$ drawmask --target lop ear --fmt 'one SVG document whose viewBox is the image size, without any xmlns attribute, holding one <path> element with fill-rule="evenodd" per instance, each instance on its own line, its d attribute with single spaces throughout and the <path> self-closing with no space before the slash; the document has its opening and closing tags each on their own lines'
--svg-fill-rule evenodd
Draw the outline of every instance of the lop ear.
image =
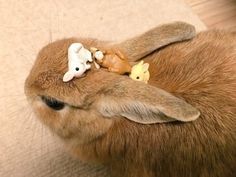
<svg viewBox="0 0 236 177">
<path fill-rule="evenodd" d="M 163 123 L 165 122 L 178 121 L 187 122 L 195 120 L 200 116 L 200 112 L 195 108 L 183 100 L 176 97 L 165 91 L 155 87 L 135 81 L 130 80 L 128 81 L 122 81 L 117 84 L 112 86 L 112 88 L 106 91 L 106 94 L 98 101 L 96 105 L 98 110 L 103 116 L 107 117 L 111 117 L 122 116 L 132 121 L 143 124 Z"/>
<path fill-rule="evenodd" d="M 183 22 L 174 22 L 172 23 L 166 24 L 158 26 L 140 35 L 122 42 L 118 44 L 115 44 L 114 47 L 115 48 L 121 52 L 125 57 L 129 59 L 130 62 L 134 62 L 137 61 L 156 50 L 169 44 L 186 40 L 192 39 L 196 34 L 195 27 L 187 23 Z"/>
<path fill-rule="evenodd" d="M 67 71 L 64 75 L 63 78 L 63 82 L 67 82 L 71 80 L 72 78 L 73 80 L 74 75 L 71 71 Z"/>
</svg>

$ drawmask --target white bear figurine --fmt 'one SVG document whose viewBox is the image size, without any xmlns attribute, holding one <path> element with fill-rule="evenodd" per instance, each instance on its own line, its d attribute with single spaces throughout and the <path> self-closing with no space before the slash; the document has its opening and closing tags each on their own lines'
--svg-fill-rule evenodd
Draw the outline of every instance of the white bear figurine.
<svg viewBox="0 0 236 177">
<path fill-rule="evenodd" d="M 89 50 L 85 49 L 81 43 L 73 43 L 69 46 L 68 51 L 68 71 L 64 74 L 63 79 L 64 82 L 68 82 L 69 81 L 75 77 L 79 77 L 83 75 L 86 71 L 87 70 L 91 68 L 91 64 L 87 63 L 93 61 L 92 58 L 91 52 Z"/>
</svg>

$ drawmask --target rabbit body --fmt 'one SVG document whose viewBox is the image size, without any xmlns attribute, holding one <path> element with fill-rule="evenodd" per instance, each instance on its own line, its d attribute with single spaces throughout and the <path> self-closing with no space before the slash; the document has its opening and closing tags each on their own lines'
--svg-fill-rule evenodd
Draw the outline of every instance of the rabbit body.
<svg viewBox="0 0 236 177">
<path fill-rule="evenodd" d="M 98 70 L 92 68 L 85 77 L 66 83 L 62 82 L 61 78 L 66 69 L 66 52 L 69 45 L 74 42 L 79 41 L 88 46 L 102 46 L 103 42 L 85 39 L 67 39 L 56 42 L 47 46 L 39 53 L 38 58 L 26 82 L 25 89 L 26 95 L 33 103 L 34 112 L 41 120 L 63 139 L 70 152 L 84 161 L 102 163 L 110 167 L 112 177 L 135 177 L 139 176 L 146 177 L 234 177 L 236 173 L 236 33 L 221 31 L 207 31 L 199 34 L 190 41 L 170 45 L 146 56 L 142 60 L 149 63 L 150 81 L 146 84 L 131 80 L 128 76 L 123 76 L 100 69 Z M 39 95 L 46 95 L 67 103 L 67 107 L 60 111 L 55 111 L 49 108 L 40 100 Z M 160 118 L 160 122 L 156 124 L 145 124 L 143 119 L 137 120 L 134 115 L 143 114 L 151 114 L 153 119 Z M 180 118 L 177 122 L 171 120 L 178 117 L 185 117 L 190 120 L 196 120 L 192 122 Z M 132 105 L 136 106 L 135 113 L 125 112 L 132 109 Z M 158 110 L 164 114 L 155 111 L 155 105 L 159 105 Z M 200 111 L 200 117 L 196 109 L 191 109 L 190 105 Z M 184 107 L 173 106 L 176 102 Z M 48 66 L 52 66 L 52 70 L 47 71 Z M 169 97 L 171 101 L 165 101 Z M 161 123 L 169 120 L 169 123 Z M 145 112 L 144 108 L 150 111 Z"/>
</svg>

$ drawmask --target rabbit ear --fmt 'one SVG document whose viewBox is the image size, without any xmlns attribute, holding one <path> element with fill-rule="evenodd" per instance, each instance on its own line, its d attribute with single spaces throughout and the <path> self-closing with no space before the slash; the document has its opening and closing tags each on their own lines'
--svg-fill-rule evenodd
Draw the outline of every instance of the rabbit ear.
<svg viewBox="0 0 236 177">
<path fill-rule="evenodd" d="M 129 60 L 129 61 L 133 62 L 137 61 L 156 50 L 169 44 L 186 40 L 193 38 L 196 34 L 195 27 L 187 23 L 181 22 L 172 22 L 174 23 L 165 24 L 152 29 L 140 35 L 122 42 L 118 44 L 115 44 L 114 47 L 120 50 Z"/>
<path fill-rule="evenodd" d="M 72 78 L 73 80 L 74 75 L 71 71 L 67 71 L 64 75 L 63 78 L 63 82 L 67 82 L 71 80 Z"/>
<path fill-rule="evenodd" d="M 195 120 L 199 117 L 200 114 L 198 110 L 189 104 L 182 100 L 174 96 L 167 92 L 152 86 L 131 80 L 129 81 L 122 82 L 117 85 L 113 86 L 108 92 L 106 90 L 106 95 L 101 98 L 98 102 L 97 107 L 99 111 L 103 116 L 107 117 L 111 117 L 122 116 L 132 121 L 144 124 L 162 123 L 166 122 L 177 121 L 187 122 Z M 115 91 L 113 88 L 116 88 Z"/>
</svg>

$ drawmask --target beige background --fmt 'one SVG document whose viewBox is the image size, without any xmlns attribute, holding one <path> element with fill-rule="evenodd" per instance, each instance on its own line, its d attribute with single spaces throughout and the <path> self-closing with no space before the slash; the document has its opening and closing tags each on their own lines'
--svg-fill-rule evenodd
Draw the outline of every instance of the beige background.
<svg viewBox="0 0 236 177">
<path fill-rule="evenodd" d="M 92 37 L 107 40 L 119 41 L 143 32 L 162 23 L 178 20 L 186 21 L 195 25 L 198 31 L 205 29 L 204 25 L 192 11 L 180 0 L 108 0 L 70 0 L 0 0 L 0 177 L 71 177 L 78 176 L 82 177 L 89 176 L 104 176 L 106 172 L 103 167 L 88 165 L 73 159 L 65 153 L 62 146 L 54 136 L 36 120 L 29 107 L 24 97 L 23 88 L 24 81 L 40 48 L 49 42 L 61 38 L 75 36 Z"/>
</svg>

